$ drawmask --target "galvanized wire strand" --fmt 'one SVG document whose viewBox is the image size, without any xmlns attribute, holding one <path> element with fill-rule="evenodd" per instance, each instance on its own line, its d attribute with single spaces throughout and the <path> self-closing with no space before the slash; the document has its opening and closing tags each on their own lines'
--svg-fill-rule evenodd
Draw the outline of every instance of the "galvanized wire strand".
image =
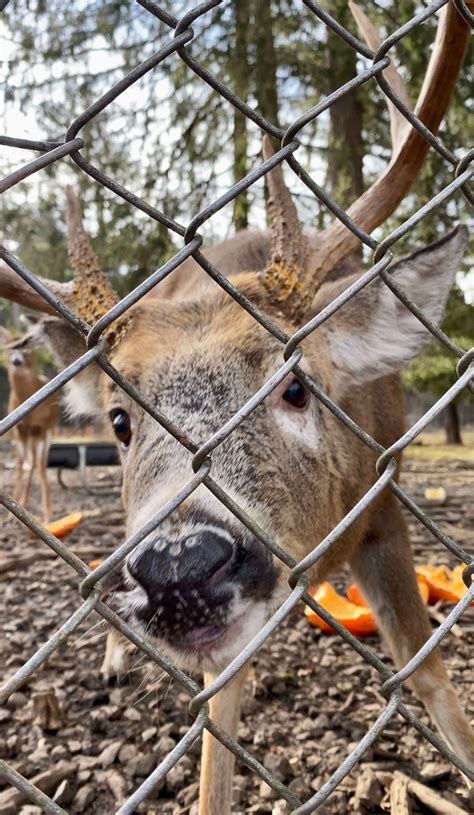
<svg viewBox="0 0 474 815">
<path fill-rule="evenodd" d="M 86 577 L 82 582 L 80 588 L 82 596 L 86 598 L 100 580 L 114 569 L 158 526 L 198 488 L 210 470 L 211 462 L 207 460 L 202 463 L 197 471 L 184 487 L 171 499 L 137 532 L 122 544 Z"/>
<path fill-rule="evenodd" d="M 201 736 L 206 724 L 208 717 L 206 709 L 202 708 L 199 712 L 194 723 L 174 748 L 168 754 L 159 765 L 134 792 L 121 807 L 117 811 L 116 815 L 132 815 L 135 811 L 137 806 L 151 794 L 159 783 L 193 745 L 197 738 Z"/>
<path fill-rule="evenodd" d="M 105 341 L 86 352 L 38 390 L 30 397 L 29 397 L 17 408 L 12 411 L 2 420 L 0 420 L 0 436 L 3 435 L 27 415 L 60 389 L 75 376 L 96 361 L 105 348 Z"/>
<path fill-rule="evenodd" d="M 393 688 L 405 681 L 415 672 L 426 657 L 437 647 L 444 637 L 448 634 L 463 612 L 471 603 L 474 598 L 474 584 L 472 584 L 462 599 L 458 601 L 451 611 L 431 636 L 411 659 L 405 664 L 403 668 L 385 682 L 382 691 L 387 692 L 391 692 Z"/>
<path fill-rule="evenodd" d="M 387 706 L 369 730 L 354 749 L 316 794 L 313 796 L 303 805 L 295 810 L 293 815 L 308 815 L 316 810 L 330 795 L 361 759 L 364 754 L 382 732 L 388 723 L 393 717 L 397 711 L 401 695 L 401 691 L 398 687 L 394 692 Z"/>
<path fill-rule="evenodd" d="M 189 696 L 189 712 L 197 718 L 175 747 L 118 809 L 116 815 L 131 815 L 206 729 L 289 804 L 294 815 L 314 812 L 325 802 L 397 713 L 467 777 L 474 780 L 474 771 L 400 700 L 404 682 L 417 670 L 459 619 L 474 595 L 472 556 L 427 515 L 396 481 L 397 457 L 463 389 L 473 388 L 473 352 L 461 348 L 429 319 L 398 284 L 390 270 L 393 246 L 452 196 L 462 194 L 470 201 L 473 151 L 468 149 L 460 159 L 403 104 L 382 75 L 391 62 L 391 49 L 449 1 L 435 0 L 384 39 L 376 54 L 313 0 L 302 0 L 308 10 L 370 65 L 358 69 L 357 75 L 281 128 L 248 104 L 192 55 L 197 34 L 192 26 L 222 4 L 222 0 L 208 0 L 192 7 L 179 19 L 153 0 L 136 0 L 152 23 L 152 16 L 160 21 L 164 44 L 147 59 L 135 66 L 64 128 L 65 140 L 0 137 L 0 145 L 41 153 L 0 180 L 0 191 L 9 190 L 55 162 L 69 159 L 94 181 L 185 241 L 183 246 L 91 326 L 55 295 L 8 248 L 0 247 L 0 257 L 86 340 L 87 350 L 0 423 L 1 435 L 93 363 L 189 452 L 189 480 L 168 502 L 93 571 L 4 490 L 0 490 L 0 503 L 78 574 L 78 607 L 13 675 L 0 692 L 1 702 L 28 680 L 93 611 L 97 613 L 178 683 Z M 141 630 L 122 618 L 101 599 L 101 581 L 187 499 L 198 488 L 206 488 L 277 560 L 289 579 L 288 595 L 257 634 L 204 690 Z M 255 757 L 209 717 L 208 702 L 231 681 L 300 602 L 312 608 L 378 675 L 388 704 L 357 745 L 316 793 L 304 802 L 274 776 Z M 276 372 L 209 437 L 199 442 L 162 412 L 159 404 L 130 381 L 109 361 L 105 331 L 190 256 L 199 264 L 207 276 L 281 345 L 281 362 Z M 281 146 L 270 159 L 258 161 L 248 173 L 216 199 L 209 201 L 185 224 L 179 223 L 109 176 L 82 154 L 84 148 L 93 154 L 86 127 L 96 116 L 103 115 L 121 94 L 170 57 L 180 59 L 195 75 L 263 131 L 278 140 Z M 212 453 L 260 406 L 291 371 L 308 388 L 321 410 L 326 409 L 364 444 L 374 460 L 374 483 L 320 543 L 298 562 L 217 481 L 212 471 Z M 199 228 L 272 169 L 286 162 L 320 203 L 373 252 L 373 265 L 319 312 L 289 335 L 219 271 L 202 253 Z M 367 644 L 358 639 L 317 602 L 308 589 L 308 571 L 387 488 L 433 536 L 466 566 L 463 575 L 468 591 L 426 643 L 397 672 L 390 669 Z M 434 406 L 387 450 L 345 412 L 321 386 L 317 378 L 301 368 L 302 342 L 378 277 L 435 338 L 458 359 L 458 381 L 441 396 Z M 323 187 L 316 183 L 297 158 L 300 131 L 352 90 L 374 81 L 407 121 L 454 169 L 453 180 L 388 235 L 379 240 L 362 230 Z M 65 811 L 8 765 L 0 761 L 0 775 L 50 815 L 68 815 Z M 474 19 L 464 0 L 452 0 L 462 17 L 471 25 Z"/>
<path fill-rule="evenodd" d="M 29 678 L 49 657 L 59 646 L 65 642 L 76 629 L 94 610 L 95 604 L 100 595 L 92 593 L 79 609 L 72 615 L 68 619 L 43 646 L 37 649 L 33 655 L 4 685 L 0 687 L 0 704 L 3 704 L 13 692 L 19 689 Z"/>
<path fill-rule="evenodd" d="M 0 759 L 0 779 L 7 781 L 15 787 L 27 797 L 32 802 L 36 804 L 48 815 L 68 815 L 68 813 L 34 785 L 26 779 L 18 772 L 7 764 L 4 760 Z"/>
</svg>

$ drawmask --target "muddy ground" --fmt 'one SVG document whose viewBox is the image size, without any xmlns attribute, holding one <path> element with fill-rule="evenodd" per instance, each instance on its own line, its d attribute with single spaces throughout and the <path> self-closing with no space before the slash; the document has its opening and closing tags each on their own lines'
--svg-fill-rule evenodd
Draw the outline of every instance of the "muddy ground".
<svg viewBox="0 0 474 815">
<path fill-rule="evenodd" d="M 66 780 L 61 785 L 50 778 L 49 790 L 69 814 L 106 815 L 117 811 L 119 798 L 134 789 L 185 733 L 190 723 L 186 710 L 187 694 L 139 657 L 130 674 L 119 686 L 104 686 L 99 675 L 106 630 L 97 618 L 89 620 L 0 711 L 0 755 L 28 778 L 63 767 Z M 310 627 L 299 608 L 269 641 L 254 662 L 252 682 L 248 685 L 239 737 L 243 745 L 305 799 L 321 786 L 380 713 L 383 706 L 378 676 L 342 641 Z M 445 812 L 470 811 L 462 778 L 432 747 L 397 717 L 319 812 L 325 815 L 390 812 L 389 788 L 396 770 L 420 781 L 444 799 Z M 62 561 L 41 559 L 23 568 L 0 574 L 1 671 L 7 677 L 16 671 L 80 604 L 76 576 Z M 119 494 L 119 468 L 91 471 L 92 481 L 102 494 L 90 495 L 79 489 L 76 473 L 65 474 L 73 489 L 66 491 L 54 484 L 55 518 L 78 509 L 101 509 L 100 516 L 86 519 L 66 541 L 88 561 L 105 555 L 121 540 L 123 519 Z M 430 505 L 430 515 L 468 550 L 473 518 L 474 462 L 450 459 L 405 460 L 403 485 L 422 506 L 428 505 L 423 496 L 425 486 L 445 486 L 448 500 L 442 505 Z M 151 815 L 192 812 L 197 795 L 200 745 L 196 745 L 167 776 L 166 783 L 138 811 Z M 472 719 L 474 712 L 474 611 L 471 607 L 443 645 L 447 665 Z M 273 792 L 245 767 L 239 765 L 235 782 L 235 812 L 283 814 L 286 810 Z M 1 558 L 33 552 L 40 548 L 17 521 L 1 513 Z M 410 521 L 417 562 L 455 564 L 449 554 L 418 522 Z M 11 787 L 0 785 L 0 815 L 39 815 L 40 810 L 30 804 L 11 803 Z M 59 704 L 59 721 L 46 723 L 41 698 L 53 690 Z M 11 449 L 2 447 L 2 486 L 12 486 Z M 439 812 L 436 796 L 425 805 L 412 795 L 412 814 Z M 388 654 L 377 634 L 366 640 L 388 662 Z M 407 695 L 408 705 L 424 718 L 417 700 Z M 341 589 L 349 580 L 342 574 L 335 581 Z M 442 606 L 435 613 L 445 615 L 449 606 Z"/>
</svg>

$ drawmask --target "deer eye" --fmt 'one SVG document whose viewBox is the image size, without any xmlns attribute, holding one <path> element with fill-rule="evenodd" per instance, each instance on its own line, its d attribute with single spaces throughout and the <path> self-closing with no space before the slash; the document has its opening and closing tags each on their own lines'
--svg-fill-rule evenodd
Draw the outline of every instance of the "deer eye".
<svg viewBox="0 0 474 815">
<path fill-rule="evenodd" d="M 308 392 L 301 382 L 295 378 L 283 394 L 283 399 L 293 407 L 300 410 L 306 407 L 308 400 Z"/>
<path fill-rule="evenodd" d="M 129 416 L 125 411 L 118 409 L 114 409 L 109 414 L 112 422 L 112 426 L 116 437 L 125 447 L 129 446 L 132 434 L 131 428 L 131 424 Z"/>
</svg>

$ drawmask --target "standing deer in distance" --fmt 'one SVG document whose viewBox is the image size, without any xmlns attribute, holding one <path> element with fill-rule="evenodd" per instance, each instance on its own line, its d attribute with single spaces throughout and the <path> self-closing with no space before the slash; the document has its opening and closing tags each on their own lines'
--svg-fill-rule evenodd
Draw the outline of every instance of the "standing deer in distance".
<svg viewBox="0 0 474 815">
<path fill-rule="evenodd" d="M 51 496 L 46 469 L 51 433 L 57 424 L 59 417 L 59 402 L 57 394 L 54 394 L 20 420 L 13 428 L 16 458 L 16 474 L 14 492 L 14 498 L 24 505 L 27 503 L 34 474 L 38 473 L 41 491 L 42 509 L 42 517 L 45 522 L 50 519 L 52 512 Z M 7 370 L 10 392 L 8 404 L 8 412 L 13 411 L 47 382 L 46 378 L 37 372 L 34 360 L 29 336 L 14 338 L 6 328 L 0 326 L 0 338 L 3 342 L 8 361 Z M 25 475 L 25 463 L 30 464 Z"/>
<path fill-rule="evenodd" d="M 170 516 L 136 546 L 124 562 L 122 582 L 109 601 L 129 623 L 140 628 L 186 670 L 203 672 L 206 687 L 242 650 L 289 594 L 288 569 L 201 484 Z M 185 432 L 202 444 L 263 386 L 282 363 L 282 344 L 215 283 L 191 257 L 113 325 L 116 341 L 109 355 L 114 366 Z M 212 478 L 297 562 L 314 549 L 375 482 L 375 454 L 312 395 L 306 384 L 290 371 L 266 398 L 212 453 Z M 386 449 L 404 433 L 404 408 L 398 372 L 430 339 L 429 333 L 377 276 L 303 340 L 300 369 Z M 349 287 L 362 274 L 351 256 L 359 240 L 338 221 L 316 236 L 303 235 L 279 164 L 266 174 L 271 228 L 268 232 L 243 232 L 206 252 L 206 257 L 289 336 Z M 319 582 L 347 561 L 371 607 L 398 667 L 406 664 L 432 633 L 418 590 L 406 524 L 394 494 L 386 487 L 307 573 L 311 581 Z M 123 498 L 127 515 L 127 536 L 136 533 L 191 478 L 190 453 L 97 366 L 89 366 L 68 384 L 68 407 L 76 413 L 108 417 L 119 443 L 123 465 Z M 391 265 L 393 278 L 434 324 L 439 325 L 467 241 L 466 230 L 460 226 L 439 241 Z M 392 214 L 411 186 L 429 146 L 391 105 L 393 157 L 384 174 L 348 210 L 352 218 L 369 234 Z M 441 12 L 436 42 L 415 113 L 435 133 L 445 112 L 466 48 L 468 29 L 451 2 Z M 91 324 L 117 301 L 83 230 L 78 202 L 68 190 L 68 238 L 75 283 L 50 288 Z M 424 660 L 409 682 L 448 744 L 469 765 L 474 765 L 474 736 L 437 649 Z M 205 730 L 200 785 L 200 815 L 229 815 L 234 757 Z M 235 738 L 245 674 L 244 668 L 210 701 L 210 717 Z M 59 319 L 46 317 L 41 330 L 63 366 L 84 352 L 84 341 L 74 328 Z M 0 292 L 45 312 L 51 308 L 10 270 L 2 270 Z M 385 75 L 393 84 L 401 80 L 390 68 Z M 271 155 L 270 144 L 264 141 L 265 158 Z"/>
</svg>

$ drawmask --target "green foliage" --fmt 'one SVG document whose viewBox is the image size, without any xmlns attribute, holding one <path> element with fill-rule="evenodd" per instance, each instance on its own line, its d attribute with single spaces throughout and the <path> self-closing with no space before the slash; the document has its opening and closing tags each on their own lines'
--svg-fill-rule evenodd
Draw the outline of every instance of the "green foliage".
<svg viewBox="0 0 474 815">
<path fill-rule="evenodd" d="M 424 352 L 416 357 L 402 375 L 405 387 L 410 391 L 415 393 L 428 391 L 436 395 L 441 395 L 453 385 L 457 380 L 456 366 L 458 359 L 441 344 L 437 341 L 432 341 Z M 474 308 L 465 302 L 464 298 L 459 288 L 455 286 L 452 291 L 448 303 L 446 315 L 442 328 L 452 341 L 462 348 L 467 350 L 474 345 Z M 468 397 L 468 391 L 464 390 L 457 400 Z"/>
<path fill-rule="evenodd" d="M 262 133 L 196 75 L 175 55 L 169 56 L 83 128 L 84 156 L 96 167 L 183 225 L 259 162 Z M 134 67 L 157 51 L 170 37 L 170 29 L 138 5 L 125 2 L 19 0 L 7 6 L 2 16 L 14 45 L 1 85 L 6 118 L 19 109 L 34 120 L 37 138 L 62 138 L 68 124 Z M 273 121 L 287 125 L 367 64 L 305 8 L 296 9 L 293 0 L 237 0 L 218 6 L 192 24 L 196 35 L 188 51 L 222 82 Z M 34 273 L 63 280 L 70 276 L 65 245 L 64 184 L 72 182 L 82 199 L 88 230 L 103 266 L 121 295 L 135 286 L 183 245 L 180 238 L 103 187 L 77 167 L 72 160 L 59 161 L 7 192 L 2 205 L 4 239 Z M 384 96 L 373 79 L 354 94 L 355 108 L 344 107 L 349 97 L 342 98 L 339 119 L 326 113 L 307 125 L 300 134 L 303 146 L 297 157 L 344 207 L 379 175 L 390 158 L 390 127 Z M 406 81 L 413 102 L 421 87 L 437 23 L 436 15 L 403 38 L 390 53 Z M 453 180 L 453 168 L 432 149 L 411 193 L 379 232 L 382 238 Z M 212 240 L 223 238 L 235 226 L 263 226 L 263 185 L 261 181 L 203 226 L 203 235 Z M 440 134 L 447 146 L 461 155 L 468 142 L 466 111 L 472 102 L 472 81 L 467 69 L 463 70 Z M 395 247 L 398 252 L 409 251 L 440 236 L 463 216 L 464 199 L 459 193 L 425 219 Z M 358 0 L 383 37 L 392 32 L 419 10 L 419 0 L 401 0 L 396 4 Z M 324 226 L 332 217 L 289 172 L 304 227 Z M 410 387 L 442 381 L 443 352 L 428 350 L 406 376 Z M 324 0 L 328 11 L 356 34 L 345 0 Z M 3 162 L 6 172 L 26 159 L 24 151 Z M 179 0 L 168 7 L 178 18 L 189 6 Z M 1 304 L 0 321 L 12 318 L 10 305 Z M 361 118 L 349 140 L 354 109 Z M 453 326 L 453 336 L 466 333 L 458 326 Z M 450 299 L 448 317 L 458 306 Z"/>
</svg>

